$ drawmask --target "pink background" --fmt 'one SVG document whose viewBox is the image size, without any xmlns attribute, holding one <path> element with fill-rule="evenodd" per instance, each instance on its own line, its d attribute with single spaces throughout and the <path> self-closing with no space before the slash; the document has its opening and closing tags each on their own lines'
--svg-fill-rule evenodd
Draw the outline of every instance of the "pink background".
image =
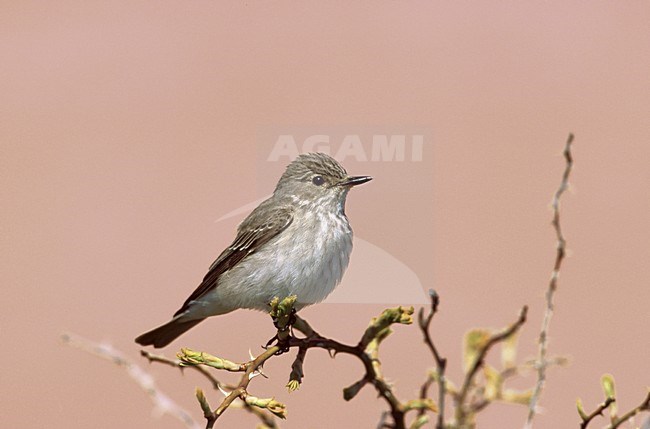
<svg viewBox="0 0 650 429">
<path fill-rule="evenodd" d="M 421 186 L 395 163 L 346 163 L 352 173 L 374 175 L 376 180 L 349 195 L 348 213 L 357 235 L 407 263 L 425 287 L 436 287 L 444 300 L 433 331 L 439 347 L 450 360 L 449 376 L 459 382 L 461 334 L 475 326 L 499 327 L 513 320 L 523 303 L 532 307 L 521 340 L 521 360 L 534 355 L 555 246 L 549 203 L 564 166 L 560 153 L 569 130 L 576 133 L 574 176 L 563 205 L 563 224 L 570 252 L 562 273 L 551 332 L 550 353 L 570 356 L 571 366 L 550 371 L 537 428 L 575 427 L 575 400 L 579 395 L 590 409 L 602 398 L 598 380 L 604 371 L 616 376 L 620 409 L 637 405 L 649 384 L 650 180 L 650 4 L 646 2 L 352 2 L 305 3 L 21 1 L 0 5 L 1 272 L 4 291 L 0 313 L 0 343 L 4 348 L 4 368 L 0 373 L 0 418 L 3 426 L 181 428 L 171 417 L 152 418 L 149 398 L 116 366 L 61 344 L 59 337 L 65 330 L 110 343 L 152 372 L 161 389 L 203 422 L 193 395 L 195 385 L 209 387 L 198 375 L 144 363 L 132 338 L 168 318 L 194 288 L 215 256 L 231 241 L 239 216 L 217 223 L 218 217 L 261 196 L 257 140 L 260 129 L 297 125 L 426 126 L 433 132 L 425 155 L 436 186 Z M 289 396 L 284 389 L 292 359 L 281 357 L 267 364 L 268 380 L 255 379 L 250 390 L 258 396 L 275 396 L 290 408 L 282 428 L 375 427 L 384 405 L 368 387 L 353 402 L 343 402 L 341 389 L 359 379 L 362 367 L 350 358 L 313 351 L 308 354 L 304 387 Z M 239 312 L 204 323 L 163 351 L 170 356 L 183 345 L 243 360 L 270 336 L 272 328 L 264 314 Z M 401 399 L 414 398 L 431 360 L 415 326 L 399 327 L 383 348 L 384 369 Z M 303 314 L 322 334 L 355 343 L 370 318 L 386 306 L 379 304 L 327 304 L 307 309 Z M 481 427 L 522 427 L 525 408 L 496 404 L 481 414 Z M 234 409 L 225 414 L 220 427 L 255 427 L 255 417 Z M 514 386 L 533 385 L 531 374 Z M 351 270 L 365 255 L 353 253 Z M 207 391 L 215 406 L 220 394 Z M 432 231 L 433 243 L 418 232 Z M 361 283 L 372 294 L 373 282 Z"/>
</svg>

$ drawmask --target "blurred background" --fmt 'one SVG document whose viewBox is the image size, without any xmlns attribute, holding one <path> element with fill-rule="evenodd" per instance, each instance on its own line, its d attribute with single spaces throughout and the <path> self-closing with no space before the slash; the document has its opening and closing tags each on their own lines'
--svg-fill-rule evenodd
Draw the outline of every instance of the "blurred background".
<svg viewBox="0 0 650 429">
<path fill-rule="evenodd" d="M 355 344 L 369 321 L 388 305 L 419 303 L 412 286 L 437 289 L 443 302 L 433 324 L 434 341 L 449 360 L 448 376 L 460 383 L 462 334 L 473 327 L 501 327 L 513 321 L 524 303 L 531 307 L 520 341 L 520 360 L 533 357 L 544 308 L 544 295 L 556 253 L 549 204 L 565 165 L 561 154 L 568 132 L 575 132 L 575 170 L 562 205 L 562 221 L 570 252 L 562 270 L 550 334 L 550 354 L 569 357 L 570 366 L 550 370 L 535 428 L 573 427 L 579 421 L 574 404 L 579 396 L 590 410 L 601 401 L 600 374 L 610 371 L 616 378 L 620 410 L 635 406 L 644 398 L 650 372 L 648 332 L 650 211 L 650 4 L 646 2 L 326 2 L 64 2 L 3 2 L 0 6 L 0 199 L 1 268 L 3 291 L 0 315 L 0 342 L 5 348 L 5 368 L 0 374 L 0 408 L 3 426 L 180 428 L 182 424 L 168 416 L 155 417 L 149 398 L 117 366 L 62 344 L 59 336 L 66 331 L 113 345 L 152 374 L 159 388 L 204 424 L 193 390 L 201 385 L 215 406 L 219 397 L 199 375 L 145 362 L 132 338 L 168 319 L 200 281 L 210 263 L 233 238 L 234 230 L 246 213 L 221 217 L 270 193 L 286 162 L 265 162 L 273 130 L 346 133 L 356 130 L 426 130 L 421 162 L 372 162 L 350 157 L 341 160 L 352 174 L 370 174 L 376 180 L 351 192 L 346 209 L 358 239 L 341 292 L 355 287 L 373 297 L 376 290 L 390 290 L 389 302 L 330 303 L 308 308 L 302 314 L 321 334 Z M 376 427 L 384 404 L 369 387 L 350 403 L 343 400 L 341 390 L 359 379 L 362 369 L 356 360 L 315 350 L 307 355 L 303 387 L 290 395 L 284 390 L 292 359 L 288 355 L 271 360 L 265 368 L 270 378 L 254 380 L 251 392 L 287 403 L 289 415 L 282 428 Z M 169 357 L 184 345 L 243 361 L 274 333 L 264 314 L 242 311 L 206 321 L 162 351 Z M 398 326 L 382 348 L 383 369 L 401 399 L 414 399 L 432 361 L 415 326 Z M 526 408 L 495 404 L 480 415 L 479 427 L 522 427 Z M 243 411 L 229 410 L 217 427 L 255 427 L 257 420 Z M 369 263 L 379 251 L 392 261 L 390 276 L 378 276 Z M 534 373 L 511 384 L 520 389 L 534 384 Z M 236 374 L 217 374 L 225 381 L 236 380 Z"/>
</svg>

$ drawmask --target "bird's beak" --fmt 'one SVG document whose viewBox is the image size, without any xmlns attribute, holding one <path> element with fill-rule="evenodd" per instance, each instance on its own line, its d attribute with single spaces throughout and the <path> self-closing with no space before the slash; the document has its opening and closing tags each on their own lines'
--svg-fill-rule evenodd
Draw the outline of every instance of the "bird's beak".
<svg viewBox="0 0 650 429">
<path fill-rule="evenodd" d="M 336 185 L 341 186 L 348 186 L 350 187 L 362 184 L 372 180 L 372 177 L 368 176 L 352 176 L 354 177 L 349 177 L 343 180 Z"/>
</svg>

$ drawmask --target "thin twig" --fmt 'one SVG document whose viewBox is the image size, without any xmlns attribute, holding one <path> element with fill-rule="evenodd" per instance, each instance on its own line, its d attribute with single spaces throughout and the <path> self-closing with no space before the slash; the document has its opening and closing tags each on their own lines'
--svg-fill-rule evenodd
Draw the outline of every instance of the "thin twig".
<svg viewBox="0 0 650 429">
<path fill-rule="evenodd" d="M 97 343 L 73 334 L 67 333 L 61 337 L 66 344 L 112 362 L 119 367 L 123 368 L 127 373 L 149 397 L 154 405 L 154 410 L 161 415 L 168 414 L 174 417 L 180 421 L 187 427 L 193 429 L 200 429 L 201 426 L 197 423 L 187 411 L 174 402 L 171 398 L 160 391 L 155 384 L 153 377 L 140 367 L 130 361 L 119 351 L 109 345 Z"/>
<path fill-rule="evenodd" d="M 333 351 L 337 353 L 349 354 L 357 357 L 363 363 L 366 373 L 362 379 L 366 382 L 373 384 L 379 395 L 386 401 L 390 408 L 390 414 L 394 420 L 394 429 L 405 429 L 404 410 L 403 404 L 394 396 L 391 386 L 380 375 L 375 367 L 375 360 L 370 357 L 359 345 L 353 346 L 347 345 L 334 340 L 319 336 L 309 337 L 301 339 L 291 338 L 290 347 L 298 347 L 306 349 L 315 348 L 320 348 Z"/>
<path fill-rule="evenodd" d="M 255 376 L 262 374 L 261 369 L 264 363 L 272 357 L 288 350 L 289 326 L 296 298 L 292 296 L 280 301 L 278 297 L 273 299 L 270 304 L 271 308 L 270 314 L 277 329 L 277 333 L 274 337 L 277 341 L 276 345 L 267 347 L 263 353 L 247 362 L 240 364 L 201 352 L 186 349 L 182 349 L 178 356 L 184 365 L 205 365 L 234 372 L 243 372 L 239 382 L 229 393 L 223 392 L 226 396 L 218 407 L 212 411 L 202 391 L 197 389 L 196 395 L 206 418 L 206 429 L 211 429 L 217 420 L 231 405 L 236 399 L 240 399 L 245 403 L 263 408 L 282 418 L 285 418 L 285 406 L 272 398 L 262 399 L 250 395 L 247 389 L 250 382 Z"/>
<path fill-rule="evenodd" d="M 241 378 L 239 383 L 224 399 L 217 409 L 213 413 L 213 419 L 208 418 L 208 423 L 205 429 L 209 429 L 213 427 L 215 422 L 232 403 L 235 399 L 239 398 L 245 401 L 247 394 L 248 396 L 247 388 L 253 377 L 253 373 L 257 371 L 266 361 L 278 353 L 282 349 L 278 346 L 268 347 L 266 351 L 251 361 Z"/>
<path fill-rule="evenodd" d="M 197 365 L 193 366 L 186 366 L 182 365 L 180 360 L 176 359 L 171 359 L 163 355 L 151 353 L 145 350 L 140 351 L 141 356 L 145 357 L 150 363 L 154 362 L 163 364 L 177 368 L 182 372 L 186 369 L 191 369 L 198 372 L 208 379 L 215 389 L 219 389 L 220 387 L 224 387 L 230 390 L 235 387 L 222 384 L 205 368 Z"/>
<path fill-rule="evenodd" d="M 456 410 L 456 419 L 458 424 L 462 426 L 467 412 L 465 407 L 465 403 L 471 388 L 474 384 L 475 377 L 479 369 L 483 366 L 485 357 L 491 348 L 498 343 L 504 341 L 519 330 L 526 320 L 528 307 L 524 306 L 520 312 L 518 319 L 506 329 L 499 333 L 491 336 L 480 349 L 472 365 L 466 375 L 462 386 L 459 392 L 454 399 Z"/>
<path fill-rule="evenodd" d="M 378 423 L 376 427 L 378 429 L 384 429 L 391 428 L 391 427 L 387 421 L 388 415 L 389 417 L 390 413 L 386 411 L 383 411 L 380 417 L 380 421 Z"/>
<path fill-rule="evenodd" d="M 304 369 L 303 371 L 304 360 L 306 356 L 307 348 L 299 348 L 297 355 L 292 365 L 292 370 L 289 379 L 289 383 L 296 382 L 296 386 L 300 385 L 304 376 Z"/>
<path fill-rule="evenodd" d="M 650 391 L 648 391 L 647 395 L 640 405 L 631 410 L 620 417 L 617 417 L 615 420 L 607 429 L 615 429 L 628 420 L 635 416 L 639 413 L 643 411 L 650 411 Z"/>
<path fill-rule="evenodd" d="M 215 390 L 219 390 L 224 389 L 228 391 L 235 390 L 236 386 L 229 384 L 222 383 L 215 378 L 210 371 L 203 366 L 197 365 L 185 366 L 187 365 L 182 365 L 181 361 L 177 359 L 172 359 L 160 354 L 155 354 L 141 349 L 140 354 L 152 363 L 160 363 L 183 370 L 188 369 L 195 370 L 209 380 Z M 261 410 L 244 402 L 243 405 L 243 409 L 258 417 L 263 424 L 270 428 L 279 428 L 277 421 L 273 419 L 272 415 Z"/>
<path fill-rule="evenodd" d="M 546 360 L 549 328 L 554 309 L 553 298 L 557 287 L 557 283 L 562 262 L 565 256 L 566 246 L 566 241 L 562 233 L 560 221 L 560 199 L 562 195 L 567 189 L 569 185 L 569 177 L 572 170 L 573 160 L 571 149 L 574 138 L 574 134 L 569 134 L 563 153 L 566 162 L 560 185 L 554 195 L 552 203 L 553 215 L 552 224 L 556 233 L 557 245 L 557 252 L 551 277 L 546 295 L 546 308 L 539 337 L 539 346 L 538 359 L 536 364 L 537 370 L 537 382 L 529 403 L 529 409 L 525 429 L 532 429 L 532 422 L 536 413 L 536 408 L 545 383 L 548 364 Z"/>
<path fill-rule="evenodd" d="M 582 417 L 582 421 L 580 424 L 580 429 L 586 429 L 590 422 L 596 417 L 603 414 L 603 411 L 608 408 L 611 404 L 615 402 L 615 399 L 612 397 L 608 397 L 605 401 L 598 406 L 593 412 L 586 416 Z"/>
<path fill-rule="evenodd" d="M 401 402 L 394 394 L 391 386 L 383 377 L 378 356 L 378 346 L 391 333 L 390 326 L 394 324 L 411 324 L 413 308 L 398 307 L 386 310 L 378 317 L 373 319 L 363 334 L 360 341 L 354 346 L 323 337 L 315 332 L 304 320 L 298 318 L 294 327 L 309 336 L 302 338 L 298 338 L 288 335 L 289 331 L 285 325 L 278 327 L 278 344 L 269 348 L 260 355 L 245 363 L 236 363 L 201 352 L 197 352 L 183 348 L 178 356 L 184 364 L 191 365 L 203 364 L 230 371 L 243 372 L 240 382 L 229 392 L 216 410 L 212 412 L 201 390 L 196 393 L 207 421 L 205 429 L 212 429 L 216 421 L 237 398 L 270 411 L 277 416 L 284 417 L 284 405 L 272 399 L 261 400 L 250 395 L 247 389 L 252 378 L 261 373 L 261 367 L 269 359 L 290 348 L 299 348 L 299 353 L 294 365 L 296 372 L 302 373 L 302 364 L 307 351 L 312 348 L 321 348 L 330 352 L 354 355 L 361 361 L 365 369 L 365 373 L 361 380 L 345 390 L 344 398 L 348 400 L 354 397 L 359 390 L 369 383 L 373 385 L 379 394 L 388 404 L 390 409 L 387 413 L 393 420 L 392 429 L 405 429 L 405 414 L 409 411 L 424 408 L 433 409 L 432 405 L 424 401 L 418 404 L 409 403 L 408 406 Z M 275 410 L 269 405 L 269 403 L 275 403 Z M 286 335 L 285 339 L 280 337 L 281 333 Z M 297 375 L 294 381 L 299 381 Z"/>
<path fill-rule="evenodd" d="M 440 300 L 439 295 L 433 289 L 429 289 L 429 293 L 431 304 L 428 315 L 424 318 L 424 310 L 422 307 L 418 314 L 418 323 L 424 337 L 424 341 L 427 345 L 433 356 L 436 364 L 437 380 L 439 389 L 438 396 L 438 406 L 439 408 L 436 429 L 444 429 L 444 416 L 446 389 L 446 379 L 445 374 L 447 359 L 441 357 L 430 336 L 430 325 L 433 318 L 437 311 Z M 420 398 L 424 400 L 427 396 L 427 391 L 432 381 L 429 376 L 421 388 Z M 417 415 L 423 415 L 426 411 L 422 408 Z"/>
<path fill-rule="evenodd" d="M 430 376 L 427 376 L 427 377 L 425 381 L 422 385 L 420 389 L 420 393 L 419 398 L 423 400 L 427 398 L 428 396 L 428 390 L 433 383 L 434 383 L 434 379 Z M 419 410 L 417 415 L 420 416 L 424 415 L 426 412 L 426 410 L 422 409 L 420 410 Z"/>
</svg>

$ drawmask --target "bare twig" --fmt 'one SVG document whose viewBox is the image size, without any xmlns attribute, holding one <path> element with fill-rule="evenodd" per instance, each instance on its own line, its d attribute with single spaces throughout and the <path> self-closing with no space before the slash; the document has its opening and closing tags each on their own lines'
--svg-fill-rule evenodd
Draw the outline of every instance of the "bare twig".
<svg viewBox="0 0 650 429">
<path fill-rule="evenodd" d="M 429 289 L 429 294 L 431 302 L 430 310 L 426 317 L 424 315 L 424 308 L 420 309 L 418 315 L 418 323 L 424 337 L 424 341 L 433 355 L 436 364 L 437 380 L 439 389 L 438 394 L 438 406 L 439 408 L 436 429 L 444 429 L 444 416 L 446 389 L 446 381 L 445 374 L 447 359 L 441 357 L 430 336 L 430 324 L 437 310 L 440 300 L 439 295 L 433 289 Z M 432 381 L 431 376 L 427 378 L 421 389 L 420 399 L 426 399 L 428 389 Z M 426 411 L 422 408 L 417 415 L 423 415 Z"/>
<path fill-rule="evenodd" d="M 428 396 L 428 391 L 430 387 L 434 382 L 434 379 L 430 374 L 426 379 L 424 383 L 422 385 L 420 389 L 420 393 L 419 398 L 422 399 L 426 399 Z M 418 416 L 424 415 L 427 411 L 423 409 L 418 412 Z"/>
<path fill-rule="evenodd" d="M 163 355 L 151 353 L 145 350 L 141 350 L 140 354 L 150 362 L 160 363 L 180 369 L 182 371 L 188 368 L 198 372 L 209 380 L 215 390 L 219 390 L 224 389 L 228 391 L 235 390 L 236 386 L 219 382 L 212 374 L 212 373 L 203 366 L 197 365 L 190 365 L 192 366 L 183 365 L 181 361 L 177 359 L 171 359 Z M 271 428 L 279 428 L 277 422 L 273 419 L 272 415 L 261 410 L 244 402 L 242 408 L 258 417 L 265 426 Z"/>
<path fill-rule="evenodd" d="M 625 422 L 635 416 L 639 413 L 643 411 L 650 411 L 650 392 L 649 390 L 646 396 L 642 403 L 633 409 L 621 416 L 615 418 L 611 425 L 606 428 L 608 429 L 615 429 L 619 427 Z"/>
<path fill-rule="evenodd" d="M 122 353 L 109 345 L 97 343 L 73 334 L 65 334 L 60 338 L 67 344 L 104 359 L 111 361 L 116 365 L 124 369 L 127 373 L 150 398 L 154 405 L 154 411 L 162 415 L 167 413 L 180 421 L 187 427 L 193 429 L 198 429 L 201 427 L 191 416 L 188 412 L 178 405 L 169 397 L 160 391 L 155 384 L 153 377 L 137 365 L 128 360 Z"/>
<path fill-rule="evenodd" d="M 194 365 L 202 364 L 220 369 L 244 373 L 239 382 L 227 395 L 218 408 L 212 412 L 201 390 L 197 391 L 197 395 L 207 421 L 206 429 L 212 428 L 216 421 L 237 397 L 246 403 L 265 409 L 280 417 L 284 417 L 285 410 L 283 405 L 272 399 L 261 400 L 251 396 L 247 390 L 251 379 L 258 374 L 264 362 L 288 348 L 298 348 L 298 355 L 294 361 L 292 374 L 287 387 L 295 390 L 302 376 L 302 367 L 307 351 L 312 348 L 322 348 L 329 352 L 349 354 L 357 357 L 362 363 L 366 372 L 359 381 L 344 390 L 344 398 L 349 401 L 367 384 L 373 384 L 379 395 L 388 403 L 390 410 L 386 413 L 394 420 L 389 427 L 396 429 L 405 429 L 405 414 L 412 410 L 418 411 L 423 408 L 434 411 L 436 406 L 429 400 L 416 400 L 403 403 L 396 398 L 389 383 L 385 381 L 381 371 L 381 365 L 378 358 L 378 346 L 391 333 L 390 326 L 397 323 L 404 324 L 412 323 L 413 308 L 399 307 L 385 310 L 379 317 L 373 319 L 357 344 L 353 346 L 323 337 L 315 332 L 304 320 L 300 319 L 295 327 L 309 336 L 303 338 L 289 337 L 283 342 L 269 348 L 260 355 L 245 363 L 237 363 L 204 353 L 183 349 L 179 355 L 183 364 Z M 278 328 L 278 333 L 289 330 Z M 270 401 L 276 405 L 269 405 Z"/>
<path fill-rule="evenodd" d="M 281 301 L 276 298 L 271 302 L 271 314 L 277 328 L 277 344 L 269 347 L 261 354 L 244 363 L 237 363 L 208 354 L 187 349 L 182 349 L 178 356 L 183 365 L 191 366 L 204 365 L 233 372 L 243 372 L 238 384 L 227 393 L 223 391 L 226 396 L 218 407 L 212 411 L 202 391 L 197 389 L 196 395 L 206 418 L 206 429 L 212 429 L 217 420 L 232 404 L 237 399 L 241 399 L 245 404 L 264 409 L 281 418 L 285 418 L 286 414 L 285 405 L 272 398 L 258 398 L 250 395 L 247 389 L 252 379 L 256 376 L 262 374 L 261 369 L 264 363 L 273 356 L 288 350 L 289 330 L 289 325 L 296 297 L 292 296 Z"/>
<path fill-rule="evenodd" d="M 580 429 L 585 429 L 594 418 L 602 414 L 604 410 L 608 408 L 611 404 L 615 402 L 615 400 L 613 397 L 609 397 L 602 403 L 591 413 L 587 415 L 581 416 L 582 420 L 580 424 Z"/>
<path fill-rule="evenodd" d="M 208 424 L 206 425 L 206 429 L 212 428 L 215 422 L 232 403 L 235 399 L 240 398 L 245 402 L 248 395 L 247 388 L 253 377 L 253 373 L 259 369 L 267 360 L 276 354 L 280 350 L 279 346 L 268 347 L 266 351 L 250 362 L 239 383 L 226 397 L 219 406 L 213 413 L 212 419 L 207 416 Z M 277 414 L 282 416 L 283 414 Z"/>
<path fill-rule="evenodd" d="M 238 384 L 234 386 L 229 386 L 229 393 L 220 384 L 219 389 L 225 396 L 220 405 L 212 411 L 202 390 L 197 388 L 196 395 L 207 421 L 206 429 L 212 428 L 218 419 L 233 403 L 237 399 L 241 399 L 245 405 L 257 407 L 268 411 L 281 418 L 285 418 L 285 406 L 272 398 L 262 399 L 250 395 L 247 389 L 252 379 L 261 374 L 261 368 L 264 363 L 283 349 L 279 344 L 266 349 L 263 353 L 247 362 L 239 364 L 204 353 L 182 348 L 178 356 L 183 365 L 189 366 L 204 365 L 233 372 L 243 372 Z"/>
<path fill-rule="evenodd" d="M 390 410 L 389 414 L 393 420 L 393 428 L 398 429 L 405 429 L 405 410 L 404 406 L 395 396 L 390 385 L 386 382 L 381 374 L 377 360 L 372 358 L 360 344 L 353 346 L 348 345 L 318 335 L 301 339 L 295 338 L 291 339 L 290 346 L 307 349 L 314 348 L 320 348 L 339 353 L 352 355 L 358 358 L 362 363 L 365 369 L 365 373 L 362 379 L 346 390 L 350 391 L 354 390 L 354 394 L 346 395 L 345 399 L 349 401 L 365 384 L 370 383 L 374 386 L 378 393 L 386 402 L 389 406 Z"/>
<path fill-rule="evenodd" d="M 549 285 L 546 294 L 546 308 L 539 337 L 539 346 L 538 359 L 536 364 L 537 372 L 537 382 L 529 403 L 529 409 L 525 429 L 531 429 L 533 420 L 536 413 L 536 408 L 545 383 L 548 364 L 546 359 L 548 343 L 548 335 L 550 323 L 554 309 L 553 298 L 557 287 L 557 283 L 562 262 L 565 256 L 566 246 L 566 241 L 562 233 L 560 222 L 560 198 L 569 186 L 569 177 L 572 170 L 573 162 L 571 148 L 574 138 L 574 134 L 569 134 L 563 153 L 566 162 L 560 185 L 554 195 L 552 203 L 553 215 L 552 224 L 556 233 L 557 245 L 557 249 L 556 256 Z"/>
<path fill-rule="evenodd" d="M 506 329 L 497 334 L 491 335 L 480 349 L 466 375 L 459 393 L 454 398 L 457 424 L 462 428 L 467 415 L 467 410 L 465 404 L 472 386 L 474 385 L 474 380 L 479 369 L 483 366 L 485 357 L 491 348 L 498 343 L 504 341 L 519 330 L 526 320 L 528 307 L 524 306 L 520 312 L 518 319 Z"/>
<path fill-rule="evenodd" d="M 375 428 L 380 429 L 384 429 L 391 428 L 390 424 L 387 421 L 387 419 L 390 414 L 389 412 L 385 411 L 381 412 L 380 420 Z"/>
<path fill-rule="evenodd" d="M 305 348 L 299 348 L 297 355 L 292 365 L 292 370 L 290 374 L 289 381 L 286 387 L 291 391 L 297 390 L 302 382 L 304 375 L 303 366 L 306 355 L 307 349 Z"/>
<path fill-rule="evenodd" d="M 252 378 L 260 374 L 261 367 L 268 359 L 293 347 L 297 347 L 299 352 L 293 367 L 292 377 L 287 387 L 295 390 L 302 375 L 302 363 L 309 348 L 321 348 L 338 353 L 352 354 L 361 360 L 366 370 L 364 377 L 354 385 L 346 389 L 345 398 L 350 399 L 367 383 L 372 383 L 380 395 L 388 402 L 395 429 L 405 429 L 404 415 L 408 411 L 423 408 L 433 409 L 434 405 L 426 401 L 404 405 L 395 397 L 389 384 L 384 380 L 378 358 L 378 349 L 380 342 L 390 334 L 390 326 L 396 323 L 411 324 L 413 309 L 400 307 L 384 310 L 380 316 L 372 320 L 356 346 L 350 346 L 320 336 L 304 321 L 300 320 L 301 332 L 308 332 L 309 336 L 305 338 L 296 338 L 289 335 L 288 325 L 296 297 L 292 296 L 282 301 L 273 299 L 271 314 L 274 318 L 278 332 L 277 336 L 278 344 L 267 348 L 265 352 L 245 363 L 237 363 L 201 352 L 197 352 L 187 349 L 182 349 L 178 356 L 184 365 L 204 365 L 235 372 L 244 372 L 239 382 L 228 394 L 216 410 L 212 412 L 202 391 L 197 390 L 197 396 L 207 422 L 206 429 L 212 428 L 216 421 L 237 398 L 248 404 L 263 408 L 280 417 L 285 418 L 285 406 L 272 398 L 262 399 L 251 396 L 247 389 Z"/>
<path fill-rule="evenodd" d="M 163 364 L 177 368 L 182 371 L 187 368 L 194 370 L 200 373 L 209 380 L 213 387 L 213 388 L 218 389 L 221 387 L 231 388 L 230 387 L 221 383 L 205 368 L 201 366 L 188 366 L 182 365 L 181 361 L 177 359 L 170 359 L 163 355 L 151 353 L 145 350 L 140 351 L 141 356 L 145 357 L 150 363 L 154 362 Z"/>
</svg>

